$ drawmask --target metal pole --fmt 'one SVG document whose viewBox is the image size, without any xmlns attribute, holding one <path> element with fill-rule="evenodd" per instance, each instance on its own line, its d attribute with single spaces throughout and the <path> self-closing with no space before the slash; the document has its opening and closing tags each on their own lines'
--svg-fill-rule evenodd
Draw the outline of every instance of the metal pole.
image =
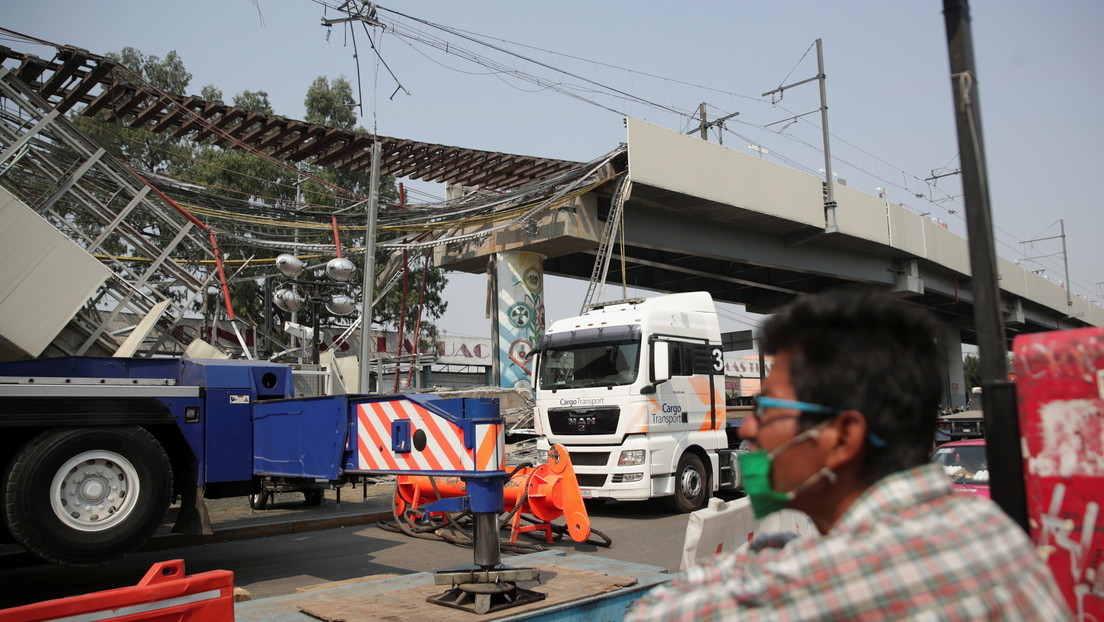
<svg viewBox="0 0 1104 622">
<path fill-rule="evenodd" d="M 1007 375 L 1007 350 L 1000 298 L 986 168 L 981 127 L 978 82 L 974 59 L 968 2 L 964 0 L 943 0 L 945 19 L 966 212 L 975 320 L 979 350 L 979 366 L 985 406 L 984 413 L 988 458 L 992 471 L 991 491 L 993 500 L 1027 532 L 1028 527 L 1018 415 L 1014 388 Z"/>
<path fill-rule="evenodd" d="M 821 103 L 820 112 L 821 112 L 825 166 L 826 193 L 825 206 L 826 230 L 834 230 L 837 226 L 835 214 L 836 203 L 834 198 L 834 194 L 830 148 L 828 118 L 828 110 L 826 98 L 826 78 L 823 58 L 822 41 L 819 37 L 816 42 L 818 69 L 818 79 Z"/>
<path fill-rule="evenodd" d="M 273 349 L 271 336 L 273 331 L 272 322 L 272 308 L 273 302 L 272 275 L 264 276 L 264 301 L 263 305 L 264 323 L 263 348 L 259 354 L 265 358 L 271 357 Z"/>
<path fill-rule="evenodd" d="M 1060 233 L 1062 244 L 1062 250 L 1064 269 L 1065 286 L 1067 302 L 1067 315 L 1072 315 L 1072 302 L 1071 284 L 1069 276 L 1068 259 L 1068 255 L 1066 245 L 1066 238 L 1064 228 L 1064 219 L 1060 219 Z"/>
<path fill-rule="evenodd" d="M 319 316 L 320 312 L 321 302 L 316 291 L 312 297 L 312 350 L 311 361 L 313 365 L 318 366 L 320 363 L 320 350 L 319 346 L 320 334 L 320 320 Z"/>
<path fill-rule="evenodd" d="M 495 568 L 501 561 L 501 547 L 497 513 L 490 512 L 473 512 L 474 529 L 473 538 L 474 562 L 482 569 Z"/>
<path fill-rule="evenodd" d="M 499 358 L 499 335 L 500 331 L 499 318 L 499 285 L 497 276 L 498 272 L 498 254 L 493 254 L 489 260 L 488 268 L 489 272 L 488 279 L 488 309 L 491 320 L 492 361 L 491 374 L 491 385 L 496 386 L 501 386 L 501 368 Z"/>
<path fill-rule="evenodd" d="M 362 288 L 360 368 L 358 392 L 365 393 L 369 390 L 370 375 L 372 310 L 374 303 L 375 269 L 375 254 L 377 230 L 377 218 L 379 198 L 380 160 L 381 149 L 378 136 L 373 136 L 368 215 L 366 231 L 364 270 Z"/>
</svg>

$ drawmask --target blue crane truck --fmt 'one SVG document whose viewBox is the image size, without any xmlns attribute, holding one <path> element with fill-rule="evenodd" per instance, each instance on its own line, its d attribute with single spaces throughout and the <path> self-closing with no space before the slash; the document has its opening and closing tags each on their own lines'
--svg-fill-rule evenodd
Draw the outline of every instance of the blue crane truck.
<svg viewBox="0 0 1104 622">
<path fill-rule="evenodd" d="M 504 457 L 503 426 L 496 399 L 442 398 L 432 395 L 341 395 L 295 398 L 290 366 L 258 361 L 132 358 L 65 357 L 0 363 L 0 457 L 3 524 L 7 535 L 39 558 L 59 564 L 81 566 L 101 564 L 142 547 L 163 521 L 172 502 L 181 502 L 174 532 L 212 533 L 203 499 L 255 495 L 267 480 L 308 489 L 354 482 L 366 474 L 392 473 L 441 474 L 471 478 L 469 508 L 491 517 L 501 509 Z"/>
</svg>

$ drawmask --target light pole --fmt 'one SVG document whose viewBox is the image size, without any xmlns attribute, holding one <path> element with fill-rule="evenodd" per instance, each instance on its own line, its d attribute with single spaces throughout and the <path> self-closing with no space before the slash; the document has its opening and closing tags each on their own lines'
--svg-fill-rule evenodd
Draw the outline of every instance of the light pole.
<svg viewBox="0 0 1104 622">
<path fill-rule="evenodd" d="M 355 265 L 345 257 L 336 257 L 328 261 L 325 266 L 325 278 L 304 279 L 300 278 L 306 268 L 302 261 L 293 255 L 285 253 L 278 256 L 275 261 L 278 270 L 286 277 L 291 287 L 282 287 L 274 292 L 272 299 L 278 308 L 286 312 L 293 313 L 302 309 L 305 304 L 311 304 L 312 312 L 312 327 L 309 334 L 312 345 L 311 363 L 315 365 L 319 364 L 320 311 L 323 304 L 330 314 L 340 316 L 348 315 L 355 310 L 355 302 L 345 291 L 349 287 L 347 283 L 355 271 Z M 306 298 L 299 291 L 299 286 L 307 292 Z M 326 289 L 341 288 L 337 293 Z"/>
</svg>

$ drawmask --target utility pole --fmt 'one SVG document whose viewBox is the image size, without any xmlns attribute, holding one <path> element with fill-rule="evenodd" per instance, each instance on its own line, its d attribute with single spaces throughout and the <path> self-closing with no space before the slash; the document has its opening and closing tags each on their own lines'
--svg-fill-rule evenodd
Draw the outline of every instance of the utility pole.
<svg viewBox="0 0 1104 622">
<path fill-rule="evenodd" d="M 823 142 L 823 147 L 825 162 L 825 171 L 827 192 L 825 202 L 826 230 L 835 230 L 837 226 L 835 213 L 836 205 L 834 197 L 834 186 L 832 175 L 828 120 L 828 109 L 826 99 L 826 85 L 822 45 L 822 41 L 819 37 L 816 42 L 818 69 L 818 79 L 821 105 L 820 109 L 822 122 Z"/>
<path fill-rule="evenodd" d="M 378 135 L 373 135 L 373 139 L 367 221 L 365 244 L 365 257 L 362 287 L 360 369 L 358 393 L 368 393 L 370 385 L 371 339 L 372 310 L 374 305 L 375 266 L 375 254 L 377 231 L 377 218 L 379 199 L 380 165 L 381 149 Z"/>
<path fill-rule="evenodd" d="M 1072 316 L 1072 296 L 1068 265 L 1068 256 L 1066 244 L 1066 237 L 1064 229 L 1064 219 L 1059 219 L 1060 231 L 1060 235 L 1042 238 L 1036 238 L 1022 242 L 1024 244 L 1047 240 L 1060 239 L 1062 244 L 1062 253 L 1064 269 L 1064 279 L 1063 284 L 1066 292 L 1067 304 L 1067 316 Z M 1039 257 L 1027 258 L 1030 259 L 1035 259 Z"/>
<path fill-rule="evenodd" d="M 968 234 L 975 321 L 979 351 L 979 367 L 985 404 L 984 413 L 988 458 L 993 474 L 991 481 L 992 499 L 1025 531 L 1029 531 L 1018 412 L 1014 385 L 1007 376 L 1007 352 L 998 278 L 981 123 L 977 73 L 973 50 L 968 1 L 964 0 L 944 0 L 943 4 L 958 141 L 959 145 Z"/>
<path fill-rule="evenodd" d="M 1072 302 L 1071 284 L 1069 276 L 1068 259 L 1068 255 L 1066 245 L 1066 237 L 1064 229 L 1064 219 L 1060 219 L 1060 234 L 1062 245 L 1063 262 L 1064 266 L 1065 286 L 1067 301 L 1067 315 L 1071 316 L 1073 311 L 1072 307 L 1073 301 Z"/>
<path fill-rule="evenodd" d="M 819 37 L 815 42 L 817 53 L 818 72 L 816 76 L 803 80 L 763 93 L 762 97 L 781 93 L 786 89 L 801 85 L 815 80 L 819 82 L 820 106 L 819 110 L 821 115 L 823 148 L 825 163 L 824 169 L 826 193 L 824 202 L 825 214 L 825 232 L 833 232 L 837 230 L 837 225 L 835 212 L 836 204 L 834 196 L 833 179 L 831 160 L 826 94 L 826 77 L 825 73 L 822 46 L 822 41 Z M 811 113 L 805 113 L 797 116 L 803 116 Z"/>
</svg>

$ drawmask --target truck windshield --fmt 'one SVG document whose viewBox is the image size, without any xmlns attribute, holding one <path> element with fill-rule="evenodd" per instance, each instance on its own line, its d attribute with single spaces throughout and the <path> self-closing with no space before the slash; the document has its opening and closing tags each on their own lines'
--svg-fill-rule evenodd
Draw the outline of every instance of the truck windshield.
<svg viewBox="0 0 1104 622">
<path fill-rule="evenodd" d="M 581 343 L 566 342 L 546 347 L 542 353 L 538 382 L 539 389 L 552 389 L 626 385 L 634 382 L 637 376 L 640 343 L 639 339 L 626 338 L 606 341 L 588 341 Z"/>
</svg>

